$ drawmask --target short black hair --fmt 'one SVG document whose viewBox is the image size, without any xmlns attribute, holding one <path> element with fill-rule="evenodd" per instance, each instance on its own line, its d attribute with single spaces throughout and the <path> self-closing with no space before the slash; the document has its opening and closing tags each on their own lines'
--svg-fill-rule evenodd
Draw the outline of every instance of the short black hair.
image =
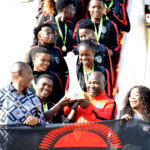
<svg viewBox="0 0 150 150">
<path fill-rule="evenodd" d="M 57 11 L 61 11 L 67 6 L 71 4 L 73 4 L 74 6 L 74 4 L 73 0 L 57 0 L 56 5 L 56 9 Z"/>
<path fill-rule="evenodd" d="M 39 76 L 36 82 L 37 84 L 38 82 L 41 78 L 47 78 L 51 80 L 52 80 L 53 83 L 53 81 L 52 77 L 48 74 L 43 74 Z"/>
<path fill-rule="evenodd" d="M 87 48 L 91 50 L 91 51 L 95 51 L 94 50 L 96 46 L 91 40 L 84 40 L 78 45 L 78 50 L 80 47 L 81 46 L 89 47 Z"/>
<path fill-rule="evenodd" d="M 80 22 L 79 23 L 78 28 L 81 29 L 90 29 L 94 31 L 95 30 L 93 22 L 92 23 L 91 19 L 85 19 Z"/>
<path fill-rule="evenodd" d="M 31 51 L 33 51 L 33 56 L 32 54 L 33 58 L 36 54 L 41 53 L 45 53 L 50 55 L 50 53 L 48 49 L 44 47 L 39 47 L 35 48 Z"/>
<path fill-rule="evenodd" d="M 47 26 L 51 28 L 52 32 L 53 32 L 53 31 L 52 27 L 50 23 L 44 23 L 40 25 L 37 27 L 33 29 L 35 30 L 33 30 L 35 38 L 38 39 L 38 35 L 39 31 L 41 31 L 42 28 Z"/>
</svg>

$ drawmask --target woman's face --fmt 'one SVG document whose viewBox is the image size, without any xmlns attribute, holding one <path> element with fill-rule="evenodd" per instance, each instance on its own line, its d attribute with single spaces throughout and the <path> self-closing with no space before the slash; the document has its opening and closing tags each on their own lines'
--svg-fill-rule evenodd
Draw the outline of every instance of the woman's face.
<svg viewBox="0 0 150 150">
<path fill-rule="evenodd" d="M 136 109 L 141 109 L 141 105 L 140 92 L 138 88 L 133 88 L 130 93 L 129 99 L 130 105 L 133 109 L 138 110 Z"/>
<path fill-rule="evenodd" d="M 92 0 L 91 2 L 90 0 L 89 10 L 91 17 L 95 19 L 100 19 L 101 18 L 103 14 L 104 8 L 103 2 L 98 0 Z"/>
<path fill-rule="evenodd" d="M 46 53 L 39 53 L 38 55 L 37 53 L 35 57 L 33 57 L 34 67 L 34 71 L 47 71 L 45 70 L 49 67 L 50 63 L 50 55 Z"/>
<path fill-rule="evenodd" d="M 39 80 L 36 85 L 36 90 L 37 88 L 36 93 L 41 99 L 46 98 L 51 94 L 53 87 L 53 83 L 51 79 L 47 78 L 43 78 L 39 79 Z"/>
<path fill-rule="evenodd" d="M 54 43 L 54 39 L 52 29 L 50 27 L 46 26 L 44 27 L 43 27 L 39 33 L 39 38 L 38 36 L 40 43 L 45 45 Z"/>
<path fill-rule="evenodd" d="M 88 65 L 93 64 L 94 60 L 94 52 L 87 47 L 85 46 L 80 46 L 79 49 L 79 58 L 80 62 L 82 62 L 84 66 L 90 66 Z"/>
</svg>

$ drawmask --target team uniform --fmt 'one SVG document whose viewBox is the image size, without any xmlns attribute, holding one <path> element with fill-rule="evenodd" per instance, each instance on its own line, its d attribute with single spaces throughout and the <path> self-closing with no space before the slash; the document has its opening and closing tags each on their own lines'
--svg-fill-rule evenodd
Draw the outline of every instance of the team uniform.
<svg viewBox="0 0 150 150">
<path fill-rule="evenodd" d="M 64 51 L 63 46 L 64 46 L 63 41 L 60 34 L 59 29 L 57 25 L 57 23 L 55 19 L 49 22 L 51 26 L 53 31 L 54 31 L 54 42 L 55 46 L 60 47 L 58 48 L 62 49 L 63 53 L 63 56 L 66 56 L 68 52 L 72 51 L 73 47 L 73 43 L 74 43 L 72 36 L 73 34 L 74 26 L 72 22 L 70 21 L 65 21 L 63 24 L 62 22 L 58 20 L 61 32 L 62 32 L 63 38 L 63 40 L 66 36 L 66 41 L 65 45 L 66 49 Z M 65 23 L 67 27 L 67 30 L 65 34 L 65 31 Z"/>
<path fill-rule="evenodd" d="M 108 96 L 111 97 L 112 91 L 112 82 L 111 82 L 112 80 L 110 76 L 109 75 L 109 71 L 107 69 L 100 65 L 95 61 L 94 62 L 94 71 L 98 71 L 104 74 L 106 82 L 106 86 L 105 89 Z M 77 77 L 80 85 L 82 89 L 82 90 L 86 92 L 87 90 L 87 85 L 84 74 L 83 68 L 83 64 L 78 61 L 77 64 Z"/>
<path fill-rule="evenodd" d="M 50 108 L 52 103 L 55 104 L 63 97 L 64 93 L 64 92 L 61 81 L 58 75 L 55 73 L 51 71 L 44 72 L 34 71 L 33 70 L 34 80 L 32 83 L 32 87 L 30 87 L 30 91 L 34 92 L 35 94 L 36 92 L 36 87 L 35 85 L 39 76 L 43 74 L 47 74 L 51 76 L 53 83 L 53 88 L 52 92 L 48 98 L 47 97 L 47 102 L 49 107 L 47 108 Z"/>
<path fill-rule="evenodd" d="M 94 50 L 95 52 L 94 58 L 97 63 L 102 66 L 106 68 L 109 72 L 109 76 L 110 76 L 112 81 L 110 82 L 113 82 L 113 76 L 112 63 L 110 55 L 107 47 L 102 44 L 100 44 L 96 46 Z M 79 55 L 78 46 L 76 46 L 73 50 L 73 51 L 75 55 Z"/>
<path fill-rule="evenodd" d="M 113 0 L 113 5 L 110 7 L 111 11 L 107 14 L 106 19 L 108 16 L 108 19 L 112 20 L 115 24 L 116 22 L 117 27 L 119 32 L 124 31 L 129 32 L 130 30 L 130 24 L 127 12 L 125 6 L 117 1 L 118 0 Z M 103 6 L 107 7 L 111 4 L 109 2 L 105 2 L 105 5 Z"/>
<path fill-rule="evenodd" d="M 68 74 L 68 68 L 66 63 L 64 59 L 60 49 L 59 48 L 52 45 L 49 46 L 49 47 L 41 45 L 40 45 L 33 47 L 30 51 L 28 55 L 27 57 L 26 55 L 27 62 L 33 70 L 33 55 L 35 50 L 36 52 L 36 48 L 39 47 L 43 47 L 47 49 L 49 51 L 50 55 L 50 65 L 47 70 L 47 71 L 51 71 L 57 73 L 61 80 L 63 87 L 64 89 L 66 82 L 66 78 L 68 77 L 66 77 Z"/>
<path fill-rule="evenodd" d="M 76 15 L 75 13 L 76 19 L 78 22 L 79 20 L 87 18 L 88 6 L 90 0 L 76 0 L 74 1 L 76 9 Z"/>
<path fill-rule="evenodd" d="M 99 43 L 104 45 L 114 52 L 114 53 L 118 53 L 120 49 L 120 44 L 118 30 L 116 24 L 109 20 L 103 19 L 102 29 L 100 38 L 99 39 Z M 74 41 L 76 44 L 80 42 L 79 35 L 79 29 L 78 25 L 79 26 L 78 24 L 82 21 L 83 21 L 85 20 L 80 20 L 76 25 L 75 29 L 74 30 L 73 37 Z M 99 27 L 100 23 L 96 23 L 95 25 L 97 32 L 99 29 Z"/>
</svg>

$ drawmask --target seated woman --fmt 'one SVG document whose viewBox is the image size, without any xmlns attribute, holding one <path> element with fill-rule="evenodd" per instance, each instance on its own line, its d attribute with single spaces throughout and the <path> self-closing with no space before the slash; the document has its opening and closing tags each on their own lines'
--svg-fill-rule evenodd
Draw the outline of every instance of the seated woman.
<svg viewBox="0 0 150 150">
<path fill-rule="evenodd" d="M 127 94 L 124 101 L 124 106 L 122 111 L 122 115 L 121 119 L 123 119 L 128 120 L 132 118 L 148 121 L 150 121 L 150 89 L 144 86 L 135 86 L 131 88 Z"/>
</svg>

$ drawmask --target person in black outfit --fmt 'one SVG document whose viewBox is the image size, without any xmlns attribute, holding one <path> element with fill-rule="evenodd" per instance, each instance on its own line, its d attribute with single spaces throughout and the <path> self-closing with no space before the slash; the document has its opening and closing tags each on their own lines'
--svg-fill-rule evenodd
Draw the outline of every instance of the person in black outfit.
<svg viewBox="0 0 150 150">
<path fill-rule="evenodd" d="M 102 66 L 97 62 L 94 59 L 95 52 L 94 50 L 96 46 L 89 40 L 85 40 L 80 43 L 78 48 L 79 52 L 79 55 L 76 66 L 77 76 L 78 80 L 82 90 L 86 92 L 87 90 L 87 84 L 88 78 L 92 72 L 97 71 L 98 71 L 104 74 L 106 81 L 106 88 L 105 88 L 107 95 L 111 97 L 112 93 L 112 88 L 111 77 L 109 76 L 109 72 L 106 68 Z M 68 86 L 69 85 L 66 85 L 66 91 Z M 66 83 L 69 84 L 69 81 Z"/>
<path fill-rule="evenodd" d="M 52 30 L 50 24 L 44 24 L 36 28 L 35 29 L 35 36 L 38 40 L 38 45 L 31 48 L 32 49 L 28 52 L 27 52 L 25 60 L 31 67 L 33 70 L 34 65 L 33 64 L 33 56 L 34 50 L 35 52 L 37 48 L 42 49 L 47 49 L 49 51 L 50 55 L 50 66 L 46 69 L 49 71 L 56 72 L 61 79 L 61 81 L 64 89 L 66 83 L 66 79 L 68 74 L 68 68 L 66 63 L 63 57 L 62 51 L 58 48 L 59 47 L 54 46 L 54 38 Z"/>
<path fill-rule="evenodd" d="M 76 15 L 75 13 L 76 19 L 76 21 L 78 21 L 82 19 L 86 19 L 87 18 L 88 6 L 90 0 L 74 0 L 76 9 Z"/>
<path fill-rule="evenodd" d="M 48 22 L 51 24 L 51 25 L 55 35 L 55 42 L 54 40 L 55 45 L 59 47 L 63 52 L 63 56 L 66 56 L 69 51 L 72 51 L 73 47 L 73 39 L 72 37 L 74 26 L 72 22 L 67 20 L 69 20 L 72 19 L 74 14 L 74 8 L 73 1 L 71 0 L 60 0 L 56 2 L 56 6 L 57 14 L 53 21 Z"/>
<path fill-rule="evenodd" d="M 36 92 L 36 87 L 35 85 L 37 82 L 38 77 L 43 74 L 47 74 L 50 75 L 53 81 L 53 90 L 49 98 L 52 103 L 56 103 L 61 99 L 64 94 L 64 92 L 61 81 L 58 75 L 55 73 L 51 71 L 48 71 L 47 69 L 50 64 L 50 55 L 48 50 L 46 49 L 37 48 L 35 52 L 34 50 L 33 57 L 33 61 L 34 65 L 33 72 L 34 79 L 32 83 L 32 87 L 29 89 L 33 92 Z"/>
<path fill-rule="evenodd" d="M 79 30 L 79 37 L 80 41 L 87 40 L 91 40 L 96 46 L 94 50 L 95 52 L 94 58 L 96 62 L 100 64 L 100 65 L 105 67 L 109 72 L 109 76 L 111 77 L 111 81 L 113 84 L 113 77 L 114 79 L 113 74 L 112 63 L 108 48 L 102 44 L 99 44 L 99 42 L 97 42 L 96 37 L 94 31 L 94 26 L 91 20 L 89 19 L 84 19 L 84 20 L 80 22 L 78 26 Z M 79 46 L 76 46 L 73 51 L 77 56 L 79 54 L 78 47 Z"/>
<path fill-rule="evenodd" d="M 47 74 L 43 74 L 39 76 L 35 85 L 36 90 L 36 94 L 39 98 L 42 104 L 42 108 L 43 108 L 44 115 L 46 119 L 49 123 L 62 123 L 67 116 L 64 114 L 63 109 L 64 106 L 69 105 L 73 101 L 69 101 L 71 100 L 65 96 L 58 101 L 58 102 L 54 104 L 52 100 L 51 102 L 50 96 L 51 98 L 52 91 L 53 91 L 55 87 L 53 87 L 53 80 L 51 76 Z M 67 121 L 69 121 L 68 118 Z"/>
<path fill-rule="evenodd" d="M 97 41 L 102 44 L 108 47 L 111 56 L 112 56 L 119 52 L 120 48 L 120 44 L 118 30 L 116 24 L 115 24 L 111 21 L 104 18 L 103 19 L 104 4 L 102 0 L 90 0 L 89 6 L 89 10 L 91 18 L 91 22 L 92 21 L 94 25 L 94 29 Z M 79 21 L 74 30 L 73 37 L 76 44 L 79 42 L 79 37 L 78 24 L 81 22 Z"/>
<path fill-rule="evenodd" d="M 116 0 L 105 0 L 104 6 L 105 8 L 104 7 L 104 12 L 106 19 L 112 20 L 115 24 L 116 23 L 119 33 L 121 33 L 121 31 L 129 32 L 130 30 L 130 24 L 127 12 L 125 6 L 121 3 L 120 3 Z"/>
<path fill-rule="evenodd" d="M 54 19 L 54 18 L 57 14 L 56 8 L 55 5 L 55 1 L 53 0 L 43 0 L 45 1 L 41 4 L 44 4 L 40 7 L 43 7 L 40 9 L 37 21 L 37 24 L 35 25 L 40 26 L 42 24 L 47 23 L 52 20 Z"/>
</svg>

